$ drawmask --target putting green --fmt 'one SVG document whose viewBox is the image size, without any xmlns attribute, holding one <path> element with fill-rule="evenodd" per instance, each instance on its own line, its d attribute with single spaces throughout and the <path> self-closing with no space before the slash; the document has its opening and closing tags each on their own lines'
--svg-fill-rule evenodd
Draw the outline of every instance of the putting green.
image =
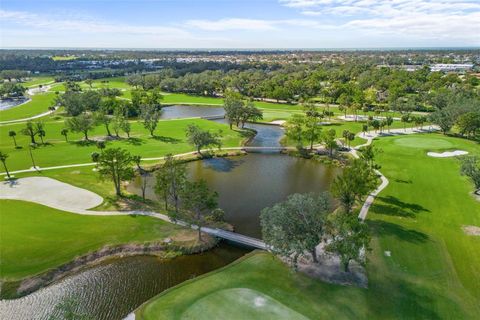
<svg viewBox="0 0 480 320">
<path fill-rule="evenodd" d="M 255 290 L 244 288 L 230 288 L 217 291 L 206 296 L 196 302 L 182 314 L 181 319 L 269 319 L 293 319 L 304 320 L 309 319 L 267 295 Z"/>
<path fill-rule="evenodd" d="M 408 137 L 405 137 L 394 140 L 394 144 L 404 147 L 417 148 L 422 149 L 426 148 L 431 149 L 443 149 L 450 148 L 454 145 L 449 141 L 440 137 L 433 138 L 431 137 L 417 137 L 412 136 Z"/>
</svg>

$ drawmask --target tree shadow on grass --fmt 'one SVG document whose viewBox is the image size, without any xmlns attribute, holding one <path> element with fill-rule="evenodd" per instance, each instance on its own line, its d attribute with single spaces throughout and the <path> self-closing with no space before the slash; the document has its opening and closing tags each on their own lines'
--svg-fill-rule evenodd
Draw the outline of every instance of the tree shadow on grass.
<svg viewBox="0 0 480 320">
<path fill-rule="evenodd" d="M 181 140 L 176 138 L 169 137 L 163 136 L 153 136 L 151 138 L 162 142 L 176 144 L 181 142 Z"/>
<path fill-rule="evenodd" d="M 408 229 L 402 226 L 397 224 L 379 220 L 373 220 L 368 222 L 369 226 L 373 229 L 374 234 L 381 236 L 393 236 L 403 241 L 407 241 L 413 243 L 421 243 L 425 242 L 429 240 L 429 236 L 426 234 L 412 229 Z"/>
<path fill-rule="evenodd" d="M 77 146 L 83 147 L 96 145 L 96 141 L 90 140 L 80 140 L 78 141 L 72 141 L 68 143 L 70 143 Z"/>
<path fill-rule="evenodd" d="M 132 137 L 125 139 L 125 142 L 128 144 L 132 145 L 137 146 L 141 145 L 145 143 L 142 139 L 135 137 Z"/>
<path fill-rule="evenodd" d="M 376 281 L 370 285 L 370 290 L 375 291 L 375 297 L 368 299 L 369 308 L 372 313 L 384 319 L 399 317 L 403 319 L 430 319 L 434 320 L 442 318 L 436 310 L 434 296 L 435 293 L 431 291 L 426 291 L 424 287 L 399 279 L 394 279 L 382 276 L 380 282 Z M 378 301 L 378 297 L 383 297 L 384 300 L 382 304 Z"/>
<path fill-rule="evenodd" d="M 404 202 L 397 198 L 392 196 L 387 196 L 385 197 L 378 197 L 372 206 L 373 211 L 378 214 L 389 215 L 393 216 L 406 217 L 414 218 L 418 213 L 423 212 L 429 212 L 431 211 L 418 204 Z"/>
<path fill-rule="evenodd" d="M 332 122 L 328 124 L 324 124 L 323 126 L 330 127 L 342 126 L 343 123 L 333 122 Z"/>
<path fill-rule="evenodd" d="M 398 183 L 411 184 L 413 183 L 412 180 L 406 180 L 398 179 L 393 180 Z"/>
</svg>

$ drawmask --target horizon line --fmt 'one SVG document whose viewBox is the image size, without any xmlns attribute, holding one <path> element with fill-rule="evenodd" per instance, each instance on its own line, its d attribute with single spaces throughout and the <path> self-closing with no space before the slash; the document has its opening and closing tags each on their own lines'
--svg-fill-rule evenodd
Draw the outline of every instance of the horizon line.
<svg viewBox="0 0 480 320">
<path fill-rule="evenodd" d="M 220 47 L 214 48 L 209 47 L 201 48 L 186 47 L 170 48 L 159 48 L 137 47 L 28 47 L 0 47 L 0 50 L 112 50 L 119 51 L 123 50 L 134 51 L 184 51 L 369 51 L 408 50 L 480 50 L 480 46 L 428 46 L 422 47 L 422 46 L 380 47 L 329 47 L 321 48 L 291 47 L 283 48 L 279 47 L 263 48 L 247 47 L 225 48 Z"/>
</svg>

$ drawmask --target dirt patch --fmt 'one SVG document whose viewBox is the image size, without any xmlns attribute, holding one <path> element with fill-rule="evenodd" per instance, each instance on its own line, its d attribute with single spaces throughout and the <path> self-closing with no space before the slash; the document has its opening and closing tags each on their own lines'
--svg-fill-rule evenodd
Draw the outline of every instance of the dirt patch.
<svg viewBox="0 0 480 320">
<path fill-rule="evenodd" d="M 349 271 L 345 272 L 339 257 L 335 255 L 325 252 L 323 243 L 317 246 L 318 259 L 318 263 L 313 262 L 313 260 L 310 254 L 301 255 L 298 260 L 298 271 L 304 273 L 310 277 L 319 279 L 325 282 L 347 286 L 355 286 L 363 288 L 368 288 L 368 280 L 365 268 L 355 261 L 351 261 L 349 267 Z M 289 265 L 292 262 L 286 259 L 281 259 Z"/>
<path fill-rule="evenodd" d="M 326 255 L 318 257 L 319 263 L 314 263 L 309 259 L 304 260 L 300 259 L 298 267 L 299 271 L 304 273 L 312 277 L 317 278 L 325 282 L 347 286 L 355 286 L 364 288 L 368 288 L 368 279 L 366 275 L 366 270 L 360 265 L 354 261 L 350 262 L 349 271 L 345 272 L 339 258 L 332 255 Z"/>
<path fill-rule="evenodd" d="M 462 226 L 462 228 L 465 234 L 473 236 L 480 236 L 480 227 L 476 226 Z"/>
</svg>

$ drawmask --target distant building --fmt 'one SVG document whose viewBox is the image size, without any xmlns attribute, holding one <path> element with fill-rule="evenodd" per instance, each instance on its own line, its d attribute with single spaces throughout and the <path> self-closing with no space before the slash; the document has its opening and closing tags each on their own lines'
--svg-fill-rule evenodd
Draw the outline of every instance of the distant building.
<svg viewBox="0 0 480 320">
<path fill-rule="evenodd" d="M 419 70 L 424 66 L 420 65 L 402 65 L 400 68 L 406 71 L 412 72 L 415 71 Z"/>
<path fill-rule="evenodd" d="M 452 72 L 452 71 L 457 72 L 463 72 L 472 70 L 473 66 L 473 64 L 434 64 L 430 66 L 431 71 L 435 71 Z"/>
</svg>

